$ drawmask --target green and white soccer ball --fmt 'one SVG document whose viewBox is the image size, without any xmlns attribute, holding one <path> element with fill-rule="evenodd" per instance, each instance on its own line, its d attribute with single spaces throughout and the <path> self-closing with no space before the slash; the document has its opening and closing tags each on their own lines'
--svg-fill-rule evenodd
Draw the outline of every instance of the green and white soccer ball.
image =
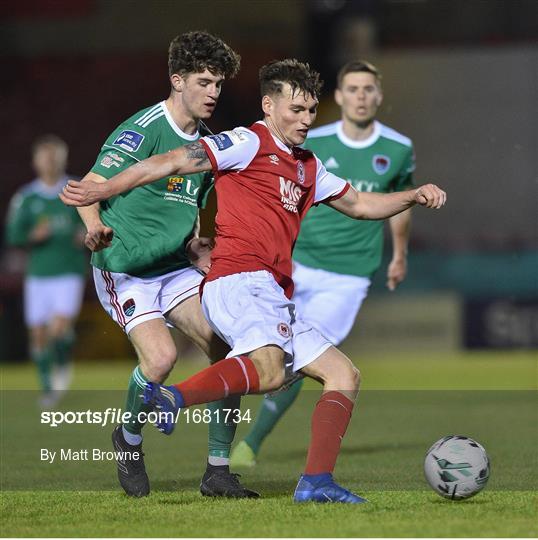
<svg viewBox="0 0 538 540">
<path fill-rule="evenodd" d="M 448 499 L 457 500 L 469 498 L 480 492 L 486 486 L 490 473 L 490 463 L 485 450 L 479 443 L 467 437 L 451 435 L 438 440 L 427 452 L 424 465 L 425 477 L 431 487 L 440 495 Z"/>
</svg>

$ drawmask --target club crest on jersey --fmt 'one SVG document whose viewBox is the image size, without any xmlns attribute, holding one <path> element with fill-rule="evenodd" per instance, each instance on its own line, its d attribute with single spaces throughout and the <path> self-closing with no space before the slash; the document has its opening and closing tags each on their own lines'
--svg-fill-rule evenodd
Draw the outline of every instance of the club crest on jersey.
<svg viewBox="0 0 538 540">
<path fill-rule="evenodd" d="M 391 162 L 390 158 L 385 155 L 377 154 L 372 157 L 372 165 L 374 170 L 377 174 L 382 175 L 386 173 L 390 169 Z"/>
<path fill-rule="evenodd" d="M 273 165 L 278 165 L 279 163 L 279 159 L 277 155 L 275 154 L 270 154 L 269 157 L 270 163 L 275 164 Z"/>
<path fill-rule="evenodd" d="M 292 337 L 291 336 L 291 329 L 289 325 L 285 323 L 282 322 L 278 324 L 277 329 L 280 335 L 286 338 Z"/>
<path fill-rule="evenodd" d="M 297 177 L 300 184 L 303 184 L 305 180 L 305 173 L 304 164 L 302 161 L 298 161 L 297 166 Z"/>
<path fill-rule="evenodd" d="M 113 143 L 113 145 L 118 146 L 123 149 L 129 152 L 136 152 L 140 146 L 145 137 L 145 136 L 134 131 L 130 130 L 123 130 L 118 136 Z"/>
<path fill-rule="evenodd" d="M 184 178 L 182 177 L 172 177 L 168 179 L 167 190 L 169 192 L 173 192 L 178 193 L 182 191 L 183 187 Z"/>
<path fill-rule="evenodd" d="M 129 317 L 132 316 L 135 311 L 136 305 L 134 299 L 130 298 L 123 303 L 122 308 L 125 315 Z"/>
</svg>

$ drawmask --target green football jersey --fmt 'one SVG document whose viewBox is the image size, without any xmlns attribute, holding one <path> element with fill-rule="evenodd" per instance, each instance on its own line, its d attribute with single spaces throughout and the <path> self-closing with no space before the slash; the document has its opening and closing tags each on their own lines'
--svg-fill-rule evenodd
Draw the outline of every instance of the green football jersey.
<svg viewBox="0 0 538 540">
<path fill-rule="evenodd" d="M 86 260 L 84 247 L 79 242 L 78 236 L 83 230 L 83 226 L 75 208 L 65 206 L 61 201 L 58 196 L 67 181 L 66 176 L 53 186 L 48 186 L 38 179 L 21 188 L 14 196 L 11 201 L 8 213 L 6 232 L 7 243 L 14 246 L 25 247 L 29 248 L 29 257 L 27 271 L 27 275 L 47 277 L 69 274 L 85 274 Z M 36 244 L 30 244 L 29 236 L 34 227 L 42 221 L 49 221 L 51 233 L 48 239 Z"/>
<path fill-rule="evenodd" d="M 100 203 L 101 220 L 115 231 L 111 246 L 93 254 L 91 262 L 95 267 L 114 272 L 119 272 L 141 277 L 152 277 L 190 266 L 185 250 L 185 245 L 192 236 L 196 223 L 199 207 L 203 206 L 212 185 L 212 177 L 205 172 L 186 176 L 168 176 L 148 185 L 139 187 Z M 109 137 L 103 146 L 92 171 L 108 179 L 135 163 L 155 154 L 164 153 L 199 139 L 199 134 L 189 135 L 181 131 L 175 124 L 164 101 L 140 111 L 121 124 Z"/>
<path fill-rule="evenodd" d="M 386 192 L 406 190 L 412 186 L 412 173 L 415 167 L 413 147 L 410 139 L 376 121 L 372 135 L 364 141 L 353 141 L 343 133 L 342 122 L 340 121 L 311 130 L 304 146 L 313 151 L 329 171 L 347 180 L 357 191 Z M 323 204 L 309 210 L 303 222 L 293 253 L 294 259 L 307 266 L 343 274 L 365 277 L 371 277 L 381 263 L 383 244 L 383 221 L 354 220 Z"/>
</svg>

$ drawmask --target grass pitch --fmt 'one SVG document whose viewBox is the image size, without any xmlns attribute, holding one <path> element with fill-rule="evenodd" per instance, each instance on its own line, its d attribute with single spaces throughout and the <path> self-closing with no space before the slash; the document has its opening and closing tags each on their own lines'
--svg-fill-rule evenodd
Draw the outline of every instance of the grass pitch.
<svg viewBox="0 0 538 540">
<path fill-rule="evenodd" d="M 116 487 L 115 468 L 112 462 L 42 463 L 39 458 L 39 448 L 81 447 L 109 449 L 110 428 L 89 425 L 52 427 L 39 425 L 32 365 L 2 367 L 1 484 L 1 535 L 20 537 L 96 536 L 129 537 L 380 537 L 536 537 L 538 427 L 537 386 L 537 359 L 530 353 L 469 353 L 428 356 L 373 357 L 358 362 L 365 383 L 335 471 L 336 480 L 370 500 L 366 505 L 295 505 L 290 498 L 305 460 L 311 411 L 320 391 L 316 383 L 308 383 L 293 408 L 289 411 L 262 449 L 258 467 L 243 472 L 242 482 L 263 494 L 262 500 L 209 500 L 198 494 L 198 484 L 205 467 L 206 425 L 179 425 L 172 437 L 164 437 L 149 426 L 145 435 L 146 464 L 152 484 L 152 495 L 139 501 L 128 498 Z M 430 490 L 423 479 L 422 465 L 425 452 L 438 437 L 454 433 L 472 436 L 486 447 L 492 462 L 492 475 L 486 489 L 474 498 L 458 502 L 446 501 Z M 62 411 L 123 405 L 123 389 L 133 363 L 78 363 L 74 389 L 61 406 Z M 200 367 L 180 366 L 170 377 L 174 382 Z M 254 418 L 260 398 L 245 399 L 242 408 L 250 408 Z M 244 422 L 239 425 L 237 441 L 249 428 Z M 108 391 L 86 391 L 97 388 Z"/>
</svg>

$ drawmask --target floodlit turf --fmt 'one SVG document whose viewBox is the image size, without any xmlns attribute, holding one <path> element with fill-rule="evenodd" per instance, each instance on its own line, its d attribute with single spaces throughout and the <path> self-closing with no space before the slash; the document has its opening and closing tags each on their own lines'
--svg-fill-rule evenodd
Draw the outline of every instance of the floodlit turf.
<svg viewBox="0 0 538 540">
<path fill-rule="evenodd" d="M 366 492 L 369 503 L 356 506 L 335 505 L 293 504 L 288 496 L 273 496 L 257 501 L 208 500 L 192 492 L 155 492 L 145 500 L 132 500 L 120 494 L 111 492 L 10 493 L 2 495 L 3 536 L 33 537 L 42 536 L 95 537 L 104 536 L 127 537 L 363 537 L 381 536 L 400 537 L 534 537 L 538 532 L 535 518 L 538 498 L 534 492 L 485 492 L 477 497 L 463 502 L 445 501 L 430 492 Z"/>
<path fill-rule="evenodd" d="M 152 483 L 152 496 L 142 500 L 128 499 L 116 487 L 115 468 L 112 462 L 40 462 L 39 448 L 89 448 L 110 449 L 110 429 L 89 425 L 54 427 L 40 425 L 35 405 L 35 376 L 31 365 L 2 367 L 1 484 L 1 536 L 223 537 L 227 536 L 353 537 L 357 536 L 424 537 L 532 537 L 538 534 L 536 522 L 538 471 L 536 450 L 538 446 L 537 359 L 530 353 L 479 353 L 412 356 L 370 357 L 358 362 L 364 377 L 363 391 L 344 442 L 335 475 L 342 484 L 370 500 L 365 506 L 292 504 L 291 494 L 305 461 L 311 410 L 319 394 L 319 386 L 310 383 L 262 449 L 258 467 L 242 472 L 244 484 L 263 493 L 261 501 L 238 501 L 205 499 L 197 492 L 205 461 L 206 425 L 182 425 L 168 438 L 148 426 L 145 441 L 146 463 Z M 422 473 L 423 454 L 436 439 L 453 432 L 474 437 L 486 447 L 492 462 L 492 476 L 486 489 L 471 500 L 458 502 L 445 501 L 426 486 Z M 124 384 L 134 364 L 130 363 L 77 363 L 74 388 L 60 408 L 64 410 L 102 409 L 122 405 Z M 190 365 L 176 368 L 170 380 L 180 379 L 202 366 Z M 244 399 L 243 408 L 256 412 L 260 397 Z M 245 422 L 238 427 L 238 439 L 249 427 Z"/>
</svg>

